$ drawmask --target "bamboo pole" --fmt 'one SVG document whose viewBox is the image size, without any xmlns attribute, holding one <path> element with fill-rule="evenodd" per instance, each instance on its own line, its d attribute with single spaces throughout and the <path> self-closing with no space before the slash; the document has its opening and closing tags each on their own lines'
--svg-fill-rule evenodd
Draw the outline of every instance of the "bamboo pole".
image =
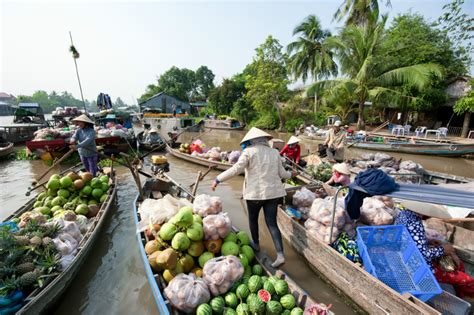
<svg viewBox="0 0 474 315">
<path fill-rule="evenodd" d="M 86 114 L 87 112 L 86 105 L 84 100 L 82 87 L 78 70 L 77 62 L 75 57 L 73 56 L 74 63 L 75 65 L 76 73 L 80 90 L 82 102 L 83 102 L 84 110 Z M 72 47 L 73 45 L 73 43 L 72 34 L 70 30 L 69 32 L 71 44 Z"/>
</svg>

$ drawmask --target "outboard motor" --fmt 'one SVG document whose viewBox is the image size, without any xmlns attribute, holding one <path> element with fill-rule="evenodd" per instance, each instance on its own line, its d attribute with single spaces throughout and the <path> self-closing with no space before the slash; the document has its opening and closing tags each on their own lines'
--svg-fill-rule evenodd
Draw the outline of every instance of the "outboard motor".
<svg viewBox="0 0 474 315">
<path fill-rule="evenodd" d="M 161 172 L 169 172 L 169 164 L 166 157 L 162 155 L 154 155 L 151 157 L 152 163 L 151 169 L 154 175 L 156 175 Z"/>
</svg>

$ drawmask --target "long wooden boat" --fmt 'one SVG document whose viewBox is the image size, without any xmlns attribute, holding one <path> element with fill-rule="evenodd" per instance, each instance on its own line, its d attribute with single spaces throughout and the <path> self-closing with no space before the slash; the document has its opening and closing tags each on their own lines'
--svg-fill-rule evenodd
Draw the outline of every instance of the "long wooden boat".
<svg viewBox="0 0 474 315">
<path fill-rule="evenodd" d="M 145 150 L 152 151 L 150 150 L 157 151 L 161 151 L 166 149 L 166 146 L 163 140 L 160 137 L 160 141 L 156 143 L 153 143 L 145 142 L 144 132 L 142 130 L 141 132 L 137 134 L 136 139 L 139 144 L 140 148 L 144 149 Z"/>
<path fill-rule="evenodd" d="M 0 143 L 0 158 L 6 157 L 11 154 L 14 150 L 14 144 L 11 142 L 8 142 L 4 143 Z"/>
<path fill-rule="evenodd" d="M 36 124 L 18 123 L 16 124 L 0 125 L 0 133 L 3 134 L 6 141 L 15 143 L 22 143 L 30 140 L 34 138 L 34 133 L 38 130 L 47 126 L 40 124 Z"/>
<path fill-rule="evenodd" d="M 43 288 L 39 288 L 33 291 L 25 300 L 25 305 L 15 314 L 44 314 L 54 306 L 78 273 L 82 265 L 87 257 L 91 252 L 100 232 L 104 227 L 104 223 L 106 218 L 110 213 L 115 201 L 117 186 L 116 177 L 112 168 L 110 177 L 112 182 L 109 186 L 109 192 L 107 197 L 102 204 L 100 210 L 94 218 L 93 224 L 90 227 L 79 244 L 77 253 L 70 265 L 58 275 L 49 279 Z M 32 210 L 36 198 L 33 198 L 23 206 L 4 220 L 5 222 L 21 216 L 22 213 Z"/>
<path fill-rule="evenodd" d="M 178 143 L 174 143 L 173 145 L 166 143 L 166 147 L 168 152 L 173 156 L 180 159 L 193 163 L 203 166 L 208 167 L 214 166 L 216 170 L 224 171 L 232 167 L 232 164 L 215 161 L 212 161 L 201 157 L 195 156 L 185 153 L 179 151 L 176 147 L 180 147 Z"/>
<path fill-rule="evenodd" d="M 348 145 L 353 148 L 381 151 L 404 153 L 413 154 L 428 155 L 452 157 L 474 154 L 474 144 L 452 144 L 430 143 L 425 142 L 412 144 L 405 142 L 375 143 L 377 142 L 349 142 Z"/>
<path fill-rule="evenodd" d="M 242 130 L 245 128 L 245 124 L 242 124 L 238 121 L 233 119 L 231 120 L 208 119 L 207 119 L 205 119 L 204 122 L 204 128 L 210 129 L 225 130 Z"/>
<path fill-rule="evenodd" d="M 164 296 L 163 291 L 165 287 L 165 283 L 161 276 L 153 271 L 149 263 L 145 250 L 145 245 L 148 239 L 144 232 L 139 232 L 139 227 L 140 215 L 138 211 L 140 203 L 138 194 L 133 207 L 137 234 L 136 234 L 141 257 L 144 265 L 145 270 L 155 301 L 159 314 L 164 315 L 179 313 Z M 283 271 L 275 269 L 271 267 L 271 259 L 267 256 L 261 253 L 256 255 L 256 259 L 263 267 L 267 275 L 276 275 L 283 279 L 288 283 L 289 289 L 296 299 L 297 305 L 303 308 L 316 303 L 312 298 L 289 277 Z M 160 199 L 167 194 L 171 194 L 176 197 L 190 197 L 176 185 L 169 181 L 163 178 L 157 178 L 152 180 L 148 180 L 144 185 L 143 190 L 145 198 L 153 198 L 153 196 L 159 196 Z M 235 226 L 233 230 L 238 231 Z"/>
<path fill-rule="evenodd" d="M 439 312 L 409 294 L 401 295 L 397 292 L 365 271 L 363 268 L 352 262 L 340 254 L 331 247 L 318 239 L 306 231 L 305 227 L 300 223 L 294 220 L 280 207 L 277 214 L 277 219 L 282 235 L 292 246 L 299 254 L 303 256 L 310 267 L 312 269 L 335 288 L 339 293 L 355 303 L 361 309 L 371 314 L 440 314 Z M 292 197 L 297 188 L 287 189 L 287 193 L 286 201 L 291 203 Z"/>
</svg>

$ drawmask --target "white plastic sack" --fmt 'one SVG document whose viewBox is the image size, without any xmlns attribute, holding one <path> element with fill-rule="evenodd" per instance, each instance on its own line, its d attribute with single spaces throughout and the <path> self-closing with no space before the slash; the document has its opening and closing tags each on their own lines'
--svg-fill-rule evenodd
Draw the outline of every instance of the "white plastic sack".
<svg viewBox="0 0 474 315">
<path fill-rule="evenodd" d="M 309 217 L 325 226 L 331 226 L 332 219 L 332 215 L 334 204 L 333 197 L 327 197 L 324 199 L 319 198 L 314 200 L 309 213 Z M 334 221 L 334 225 L 339 229 L 343 227 L 347 220 L 350 220 L 344 208 L 344 202 L 342 198 L 338 198 L 336 206 Z"/>
<path fill-rule="evenodd" d="M 229 154 L 228 158 L 228 162 L 232 164 L 235 164 L 238 160 L 240 158 L 241 152 L 239 151 L 233 151 Z"/>
<path fill-rule="evenodd" d="M 300 188 L 302 189 L 296 191 L 293 197 L 293 205 L 298 208 L 297 209 L 311 207 L 312 203 L 316 199 L 316 195 L 311 191 L 305 187 Z"/>
<path fill-rule="evenodd" d="M 238 258 L 234 256 L 221 256 L 219 257 L 208 260 L 204 266 L 202 274 L 203 279 L 209 288 L 210 292 L 215 296 L 217 296 L 228 292 L 235 282 L 239 281 L 242 277 L 244 272 L 244 267 Z"/>
<path fill-rule="evenodd" d="M 360 214 L 361 212 L 360 219 L 362 223 L 369 225 L 389 225 L 393 223 L 394 217 L 388 212 L 385 204 L 380 200 L 374 197 L 365 198 L 362 206 L 360 209 Z"/>
<path fill-rule="evenodd" d="M 204 237 L 205 240 L 216 240 L 220 238 L 225 238 L 231 231 L 232 226 L 231 225 L 231 221 L 227 214 L 228 213 L 221 213 L 214 215 L 209 215 L 203 219 Z"/>
<path fill-rule="evenodd" d="M 202 195 L 197 195 L 194 201 L 193 206 L 193 212 L 200 215 L 203 218 L 211 214 L 217 214 L 221 212 L 222 210 L 222 203 L 220 198 L 216 196 L 212 196 L 205 194 L 200 194 Z"/>
<path fill-rule="evenodd" d="M 160 224 L 160 225 L 169 220 L 183 207 L 192 205 L 188 200 L 183 198 L 179 199 L 175 198 L 167 193 L 163 198 L 159 199 L 145 199 L 140 206 L 138 210 L 140 214 L 141 220 L 139 223 L 139 227 L 140 231 L 145 231 L 147 227 L 151 224 Z"/>
<path fill-rule="evenodd" d="M 210 299 L 210 292 L 205 282 L 200 278 L 191 273 L 187 274 L 181 273 L 172 279 L 163 292 L 172 305 L 181 311 L 187 313 L 195 312 L 196 308 L 203 303 L 207 303 Z"/>
</svg>

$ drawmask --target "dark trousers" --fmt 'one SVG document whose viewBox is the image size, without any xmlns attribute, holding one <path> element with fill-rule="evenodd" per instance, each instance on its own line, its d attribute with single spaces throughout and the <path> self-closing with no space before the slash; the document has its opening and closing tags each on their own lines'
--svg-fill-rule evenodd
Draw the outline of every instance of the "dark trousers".
<svg viewBox="0 0 474 315">
<path fill-rule="evenodd" d="M 277 224 L 277 214 L 278 202 L 280 198 L 274 198 L 276 199 L 262 200 L 246 200 L 248 212 L 249 221 L 249 225 L 251 232 L 252 238 L 255 244 L 259 244 L 259 228 L 258 219 L 261 207 L 263 207 L 264 213 L 265 221 L 270 232 L 272 236 L 275 248 L 278 253 L 283 253 L 283 249 L 282 240 L 281 234 Z"/>
</svg>

